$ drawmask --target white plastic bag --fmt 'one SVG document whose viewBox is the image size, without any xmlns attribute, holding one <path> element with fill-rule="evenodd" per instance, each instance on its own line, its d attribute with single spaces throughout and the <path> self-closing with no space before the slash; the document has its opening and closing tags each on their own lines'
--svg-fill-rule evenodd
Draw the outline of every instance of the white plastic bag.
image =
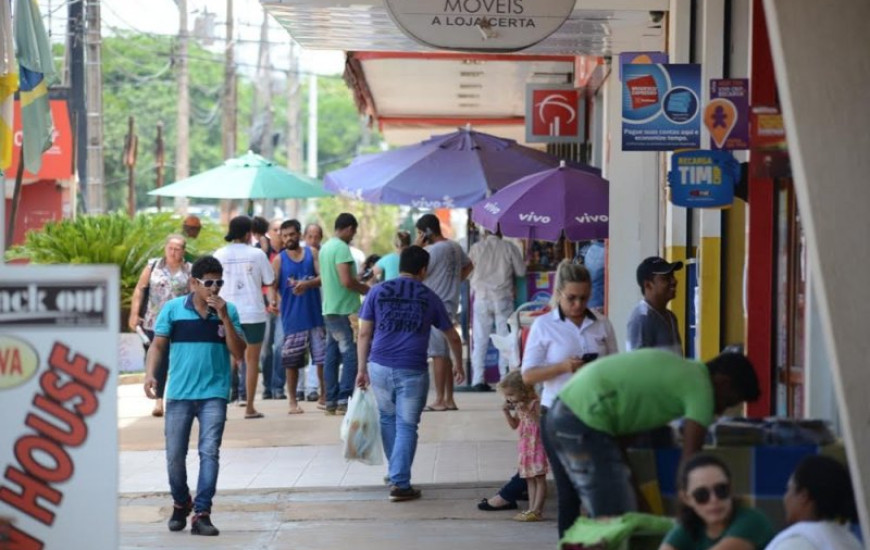
<svg viewBox="0 0 870 550">
<path fill-rule="evenodd" d="M 348 460 L 355 460 L 370 465 L 383 465 L 383 448 L 380 430 L 378 409 L 375 398 L 370 391 L 357 387 L 348 405 L 348 409 L 341 425 L 340 436 L 343 442 L 344 457 Z"/>
<path fill-rule="evenodd" d="M 501 336 L 497 334 L 491 334 L 490 337 L 494 346 L 498 351 L 501 357 L 506 359 L 509 369 L 513 370 L 520 367 L 519 348 L 519 342 L 516 333 L 511 333 L 505 336 Z"/>
</svg>

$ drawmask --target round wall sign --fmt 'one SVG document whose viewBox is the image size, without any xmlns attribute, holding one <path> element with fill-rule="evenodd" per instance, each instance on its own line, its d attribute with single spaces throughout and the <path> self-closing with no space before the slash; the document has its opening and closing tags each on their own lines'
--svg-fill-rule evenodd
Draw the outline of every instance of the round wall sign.
<svg viewBox="0 0 870 550">
<path fill-rule="evenodd" d="M 384 0 L 388 11 L 398 27 L 412 38 L 428 46 L 443 49 L 475 51 L 519 51 L 535 44 L 554 32 L 567 20 L 574 8 L 575 0 Z"/>
</svg>

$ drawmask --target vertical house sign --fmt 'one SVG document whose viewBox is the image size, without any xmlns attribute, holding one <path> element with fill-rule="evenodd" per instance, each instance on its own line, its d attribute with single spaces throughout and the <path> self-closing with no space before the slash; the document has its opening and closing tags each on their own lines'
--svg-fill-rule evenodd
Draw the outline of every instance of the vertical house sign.
<svg viewBox="0 0 870 550">
<path fill-rule="evenodd" d="M 387 9 L 397 26 L 412 38 L 428 46 L 443 49 L 475 51 L 517 51 L 536 44 L 557 30 L 571 14 L 576 0 L 384 0 Z"/>
</svg>

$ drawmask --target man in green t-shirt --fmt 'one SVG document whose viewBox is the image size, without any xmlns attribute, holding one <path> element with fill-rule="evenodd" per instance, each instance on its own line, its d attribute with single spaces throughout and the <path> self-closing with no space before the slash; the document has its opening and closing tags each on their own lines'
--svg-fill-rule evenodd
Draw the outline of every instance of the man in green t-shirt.
<svg viewBox="0 0 870 550">
<path fill-rule="evenodd" d="M 544 427 L 560 460 L 591 517 L 619 515 L 637 509 L 636 495 L 631 483 L 631 475 L 618 439 L 663 425 L 683 417 L 683 460 L 700 450 L 714 416 L 739 403 L 757 400 L 760 387 L 753 366 L 741 353 L 725 352 L 706 363 L 685 359 L 670 352 L 656 349 L 642 350 L 600 358 L 579 370 L 563 387 L 546 417 Z"/>
<path fill-rule="evenodd" d="M 359 312 L 360 296 L 367 293 L 371 287 L 358 281 L 355 262 L 348 246 L 357 232 L 358 222 L 351 213 L 342 213 L 336 218 L 334 236 L 322 245 L 319 253 L 321 276 L 322 311 L 327 335 L 326 353 L 324 363 L 324 383 L 326 387 L 326 414 L 332 415 L 345 410 L 354 387 L 357 374 L 357 353 L 350 316 Z M 339 381 L 339 365 L 343 366 Z"/>
</svg>

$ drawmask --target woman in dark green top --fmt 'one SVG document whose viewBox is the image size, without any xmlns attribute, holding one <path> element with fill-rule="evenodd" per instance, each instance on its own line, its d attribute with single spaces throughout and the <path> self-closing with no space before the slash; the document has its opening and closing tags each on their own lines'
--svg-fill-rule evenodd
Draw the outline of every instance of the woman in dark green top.
<svg viewBox="0 0 870 550">
<path fill-rule="evenodd" d="M 731 473 L 723 461 L 711 455 L 699 454 L 686 461 L 678 475 L 680 508 L 677 526 L 669 532 L 659 550 L 762 550 L 773 537 L 774 531 L 768 519 L 760 512 L 752 508 L 741 506 L 731 494 Z"/>
</svg>

